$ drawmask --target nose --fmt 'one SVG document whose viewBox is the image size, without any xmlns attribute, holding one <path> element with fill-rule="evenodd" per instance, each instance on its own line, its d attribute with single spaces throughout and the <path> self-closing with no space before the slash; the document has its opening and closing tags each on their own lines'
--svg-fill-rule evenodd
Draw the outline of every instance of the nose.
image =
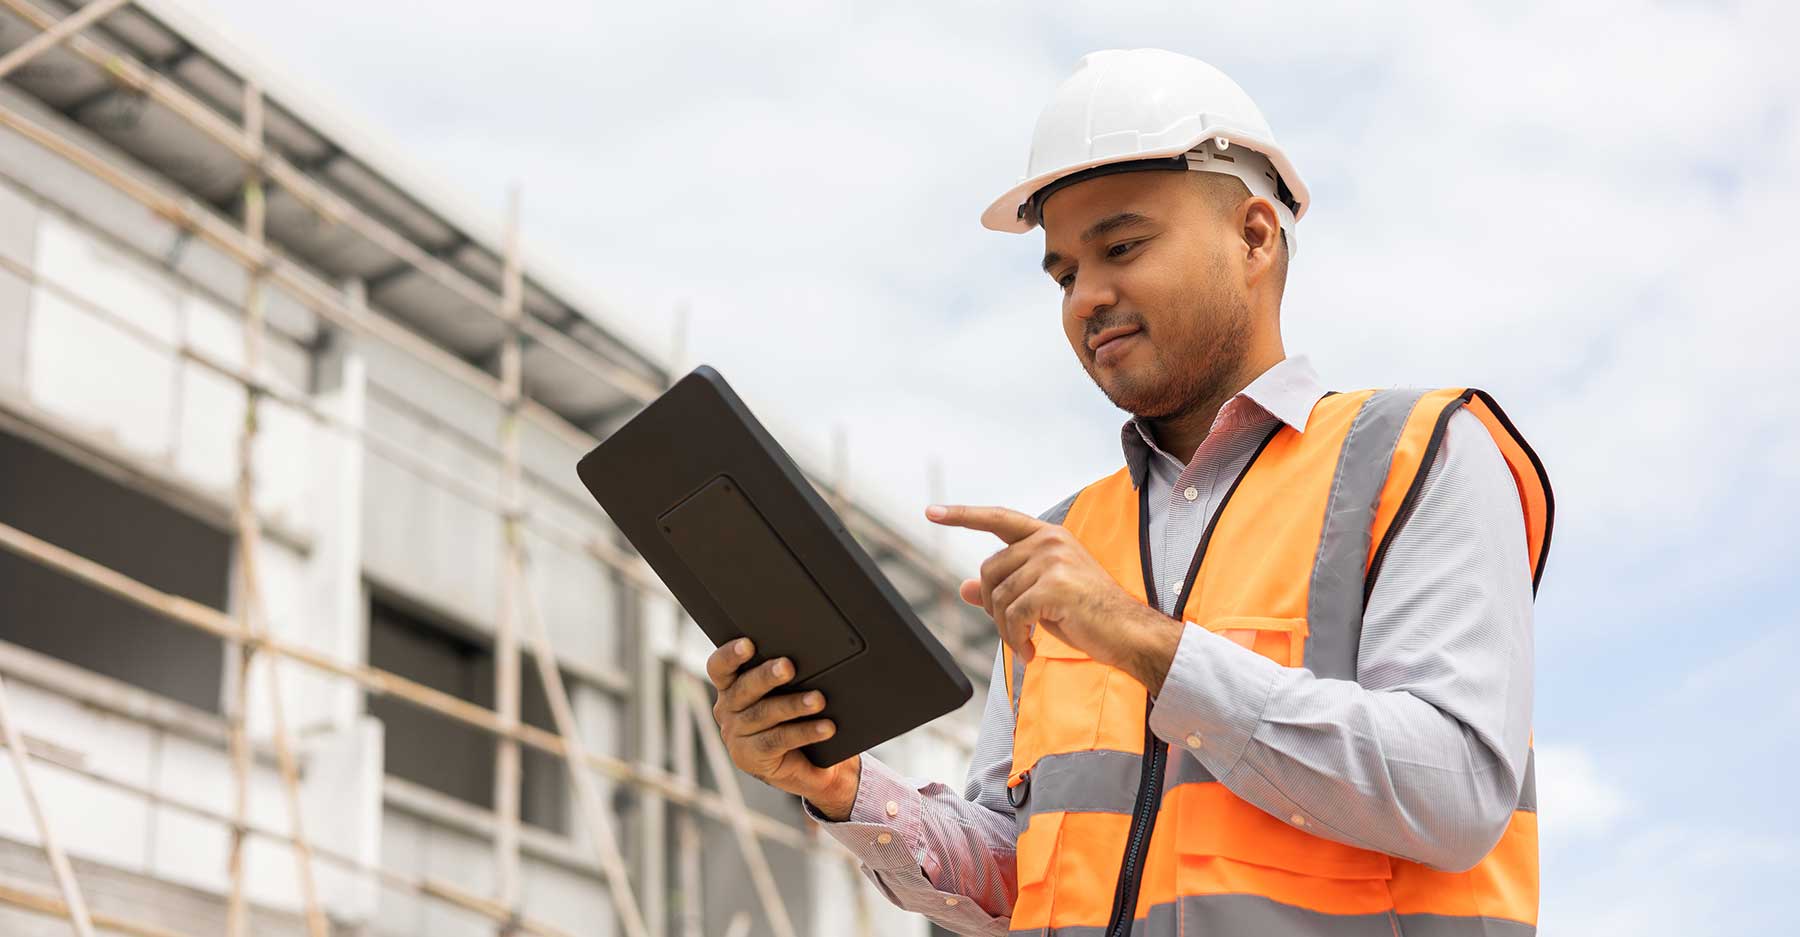
<svg viewBox="0 0 1800 937">
<path fill-rule="evenodd" d="M 1109 309 L 1118 302 L 1117 292 L 1110 279 L 1098 273 L 1085 273 L 1077 271 L 1075 282 L 1065 298 L 1065 309 L 1080 320 L 1086 320 Z"/>
</svg>

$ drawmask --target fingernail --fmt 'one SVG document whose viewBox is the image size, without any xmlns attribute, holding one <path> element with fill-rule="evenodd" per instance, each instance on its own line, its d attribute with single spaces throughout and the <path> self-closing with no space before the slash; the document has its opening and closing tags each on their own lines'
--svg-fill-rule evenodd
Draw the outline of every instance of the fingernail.
<svg viewBox="0 0 1800 937">
<path fill-rule="evenodd" d="M 739 638 L 734 645 L 734 653 L 740 656 L 748 656 L 751 650 L 751 642 L 746 638 Z"/>
<path fill-rule="evenodd" d="M 825 721 L 818 724 L 817 734 L 821 737 L 830 735 L 834 730 L 834 726 L 830 721 Z"/>
<path fill-rule="evenodd" d="M 927 507 L 926 512 L 927 517 L 932 520 L 940 520 L 947 516 L 947 507 L 937 504 L 932 504 Z"/>
<path fill-rule="evenodd" d="M 820 693 L 816 692 L 810 692 L 805 695 L 804 700 L 805 704 L 810 707 L 815 707 L 820 705 L 822 698 Z"/>
<path fill-rule="evenodd" d="M 785 659 L 777 661 L 774 667 L 775 677 L 785 679 L 791 675 L 792 671 L 792 665 Z"/>
</svg>

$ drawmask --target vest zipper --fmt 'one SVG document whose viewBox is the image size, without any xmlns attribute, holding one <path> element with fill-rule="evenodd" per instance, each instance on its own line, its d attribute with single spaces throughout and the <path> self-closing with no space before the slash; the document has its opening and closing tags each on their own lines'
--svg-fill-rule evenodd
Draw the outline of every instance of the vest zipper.
<svg viewBox="0 0 1800 937">
<path fill-rule="evenodd" d="M 1141 881 L 1143 855 L 1151 836 L 1159 808 L 1168 748 L 1149 727 L 1146 713 L 1145 748 L 1140 783 L 1127 844 L 1115 893 L 1115 905 L 1107 933 L 1108 937 L 1127 937 L 1131 929 Z"/>
<path fill-rule="evenodd" d="M 1106 937 L 1129 937 L 1141 884 L 1143 854 L 1151 837 L 1156 817 L 1159 812 L 1168 748 L 1150 727 L 1150 708 L 1146 699 L 1145 734 L 1140 781 L 1129 834 L 1115 891 L 1115 902 Z M 1264 438 L 1228 488 L 1204 530 L 1174 606 L 1178 613 L 1185 607 L 1218 521 L 1242 481 L 1284 425 L 1278 422 Z M 1158 609 L 1148 536 L 1148 482 L 1137 483 L 1140 560 L 1147 604 Z"/>
</svg>

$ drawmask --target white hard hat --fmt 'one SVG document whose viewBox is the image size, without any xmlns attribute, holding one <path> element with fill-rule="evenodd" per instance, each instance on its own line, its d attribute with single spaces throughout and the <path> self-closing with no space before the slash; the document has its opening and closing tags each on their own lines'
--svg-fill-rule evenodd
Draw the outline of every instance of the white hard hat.
<svg viewBox="0 0 1800 937">
<path fill-rule="evenodd" d="M 1253 101 L 1234 81 L 1213 66 L 1192 57 L 1157 49 L 1095 51 L 1083 57 L 1070 77 L 1064 80 L 1036 121 L 1026 176 L 982 213 L 983 226 L 1000 232 L 1023 233 L 1038 225 L 1038 206 L 1054 190 L 1092 176 L 1144 169 L 1184 169 L 1224 173 L 1241 179 L 1251 193 L 1273 201 L 1291 251 L 1295 248 L 1293 227 L 1309 205 L 1309 192 Z"/>
</svg>

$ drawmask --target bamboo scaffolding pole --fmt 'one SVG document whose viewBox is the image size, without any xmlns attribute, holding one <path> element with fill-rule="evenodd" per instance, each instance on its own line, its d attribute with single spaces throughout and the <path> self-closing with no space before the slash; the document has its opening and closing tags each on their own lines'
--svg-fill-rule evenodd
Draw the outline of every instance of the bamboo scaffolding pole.
<svg viewBox="0 0 1800 937">
<path fill-rule="evenodd" d="M 259 570 L 262 530 L 255 504 L 256 479 L 255 462 L 262 398 L 257 383 L 246 388 L 245 408 L 238 446 L 239 469 L 234 514 L 238 545 L 240 630 L 259 638 L 268 631 Z M 318 896 L 301 802 L 299 772 L 288 728 L 279 657 L 265 661 L 275 751 L 287 807 L 304 914 L 310 937 L 329 937 L 329 926 Z M 248 734 L 249 688 L 257 645 L 240 642 L 236 649 L 236 678 L 231 720 L 232 760 L 236 808 L 228 860 L 230 883 L 227 925 L 232 937 L 247 934 L 248 910 L 244 894 L 243 865 L 251 764 Z M 244 300 L 243 349 L 244 369 L 253 376 L 261 372 L 265 334 L 265 283 L 262 269 L 251 269 Z M 266 194 L 260 172 L 251 170 L 243 185 L 244 230 L 251 244 L 265 256 Z M 245 136 L 256 149 L 263 147 L 264 105 L 261 89 L 253 83 L 244 87 Z"/>
<path fill-rule="evenodd" d="M 227 864 L 228 885 L 226 927 L 227 937 L 244 937 L 248 933 L 249 915 L 245 877 L 245 829 L 248 821 L 252 766 L 252 749 L 248 732 L 249 688 L 252 659 L 250 644 L 232 641 L 227 649 L 227 659 L 231 661 L 231 700 L 228 706 L 228 748 L 233 788 L 233 821 L 231 825 Z M 251 578 L 247 572 L 249 559 L 255 549 L 243 503 L 249 501 L 254 515 L 253 449 L 258 392 L 254 385 L 245 385 L 245 409 L 237 449 L 239 467 L 234 494 L 233 521 L 237 536 L 238 628 L 252 634 Z M 253 272 L 246 294 L 244 340 L 247 373 L 257 373 L 253 361 L 256 351 L 248 318 L 261 315 L 260 304 L 256 300 L 262 278 Z M 246 184 L 244 194 L 247 208 L 250 186 Z"/>
<path fill-rule="evenodd" d="M 36 793 L 20 731 L 10 712 L 4 681 L 0 679 L 0 735 L 8 748 L 23 800 L 37 830 L 41 846 L 50 865 L 62 896 L 60 915 L 68 920 L 77 937 L 94 937 L 93 924 L 83 896 L 67 857 L 45 815 Z"/>
<path fill-rule="evenodd" d="M 262 650 L 353 681 L 369 692 L 389 696 L 449 719 L 498 735 L 509 734 L 525 745 L 558 757 L 568 757 L 566 747 L 558 735 L 522 723 L 509 731 L 490 710 L 384 670 L 363 665 L 346 663 L 271 635 L 253 636 L 240 630 L 231 618 L 212 608 L 155 589 L 100 564 L 49 543 L 9 525 L 0 522 L 0 547 L 177 622 L 228 640 L 253 641 Z M 596 752 L 587 753 L 588 765 L 612 778 L 636 784 L 676 802 L 694 807 L 723 822 L 731 822 L 736 808 L 720 796 L 681 782 L 656 767 L 632 763 Z M 750 812 L 745 818 L 759 836 L 798 849 L 810 848 L 809 836 L 765 814 Z"/>
<path fill-rule="evenodd" d="M 594 780 L 587 767 L 586 747 L 569 696 L 561 678 L 549 633 L 528 578 L 522 575 L 525 627 L 542 685 L 550 705 L 557 731 L 569 754 L 564 763 L 577 794 L 576 799 L 626 937 L 650 937 L 644 913 L 630 882 L 619 841 Z M 520 553 L 520 573 L 527 571 L 526 554 Z"/>
<path fill-rule="evenodd" d="M 0 884 L 0 902 L 47 916 L 59 918 L 69 918 L 70 907 L 66 902 L 48 894 L 29 889 Z M 140 922 L 134 921 L 97 911 L 92 916 L 93 924 L 106 931 L 137 937 L 197 937 L 191 935 Z"/>
<path fill-rule="evenodd" d="M 516 186 L 509 191 L 505 227 L 502 315 L 507 331 L 500 350 L 502 416 L 499 445 L 502 456 L 499 497 L 503 506 L 500 598 L 495 633 L 495 706 L 502 724 L 510 728 L 520 725 L 521 669 L 517 624 L 522 569 L 519 516 L 521 510 L 519 416 L 523 398 L 522 369 L 523 341 L 517 326 L 522 315 L 522 278 L 518 254 L 519 193 Z M 496 901 L 505 908 L 517 908 L 519 901 L 519 817 L 522 767 L 519 743 L 509 736 L 497 736 L 494 789 L 496 881 Z M 502 924 L 500 937 L 507 937 L 512 928 Z"/>
<path fill-rule="evenodd" d="M 74 13 L 55 23 L 25 43 L 0 58 L 0 79 L 28 63 L 39 55 L 58 45 L 95 22 L 128 4 L 132 0 L 95 0 Z"/>
<path fill-rule="evenodd" d="M 634 706 L 637 710 L 635 759 L 642 762 L 661 765 L 667 763 L 667 726 L 664 717 L 667 695 L 664 688 L 664 665 L 659 655 L 652 624 L 640 595 L 626 590 L 620 624 L 634 636 L 636 667 Z M 636 860 L 641 893 L 657 904 L 647 922 L 649 937 L 667 937 L 669 915 L 666 908 L 667 882 L 667 829 L 668 804 L 661 797 L 636 797 Z"/>
<path fill-rule="evenodd" d="M 792 922 L 774 879 L 772 871 L 758 839 L 745 818 L 749 809 L 743 798 L 736 771 L 714 725 L 708 725 L 704 713 L 710 708 L 697 679 L 687 675 L 681 682 L 688 696 L 689 714 L 702 740 L 702 746 L 716 780 L 727 801 L 737 808 L 731 814 L 730 823 L 771 929 L 776 937 L 796 937 Z"/>
<path fill-rule="evenodd" d="M 680 809 L 676 818 L 677 847 L 680 900 L 680 937 L 704 937 L 703 871 L 701 861 L 702 838 L 697 818 L 692 810 Z M 676 680 L 666 684 L 665 691 L 670 708 L 670 724 L 676 735 L 672 758 L 677 777 L 684 783 L 697 786 L 694 727 L 688 716 L 687 694 Z"/>
</svg>

